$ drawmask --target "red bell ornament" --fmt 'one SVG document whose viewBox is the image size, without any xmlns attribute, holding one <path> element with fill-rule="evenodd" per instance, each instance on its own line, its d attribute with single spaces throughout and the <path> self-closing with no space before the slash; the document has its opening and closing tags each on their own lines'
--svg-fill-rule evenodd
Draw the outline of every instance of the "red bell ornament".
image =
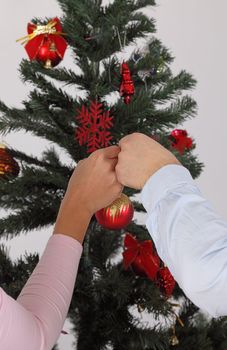
<svg viewBox="0 0 227 350">
<path fill-rule="evenodd" d="M 37 25 L 29 22 L 27 29 L 28 35 L 16 41 L 22 41 L 22 44 L 26 44 L 25 48 L 29 56 L 30 60 L 36 60 L 39 62 L 43 63 L 45 68 L 51 68 L 57 66 L 64 57 L 65 52 L 67 47 L 67 42 L 63 37 L 64 33 L 62 33 L 62 27 L 59 19 L 56 17 L 50 21 L 45 25 Z"/>
<path fill-rule="evenodd" d="M 122 229 L 128 225 L 131 221 L 133 217 L 134 213 L 134 210 L 133 205 L 129 198 L 124 194 L 122 193 L 120 197 L 115 200 L 112 204 L 107 207 L 100 210 L 95 214 L 97 220 L 100 225 L 108 229 L 115 230 Z"/>
</svg>

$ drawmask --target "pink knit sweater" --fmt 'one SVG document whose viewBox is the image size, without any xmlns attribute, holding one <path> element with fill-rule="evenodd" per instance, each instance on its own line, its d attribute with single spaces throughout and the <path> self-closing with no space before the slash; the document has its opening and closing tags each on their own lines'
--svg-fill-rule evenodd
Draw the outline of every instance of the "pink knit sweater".
<svg viewBox="0 0 227 350">
<path fill-rule="evenodd" d="M 43 254 L 39 262 L 25 285 L 16 301 L 8 295 L 0 288 L 0 349 L 5 350 L 51 350 L 60 335 L 64 322 L 66 318 L 71 300 L 80 259 L 82 252 L 82 245 L 76 240 L 68 236 L 60 234 L 54 234 L 50 238 Z"/>
</svg>

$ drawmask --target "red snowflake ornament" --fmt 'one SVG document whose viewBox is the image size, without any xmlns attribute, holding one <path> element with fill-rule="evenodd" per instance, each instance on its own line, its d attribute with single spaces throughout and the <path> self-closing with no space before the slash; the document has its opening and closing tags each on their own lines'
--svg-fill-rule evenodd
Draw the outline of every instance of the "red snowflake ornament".
<svg viewBox="0 0 227 350">
<path fill-rule="evenodd" d="M 83 105 L 80 111 L 78 108 L 78 114 L 75 118 L 80 122 L 81 126 L 77 128 L 75 136 L 81 146 L 87 143 L 87 153 L 91 153 L 100 148 L 109 146 L 110 142 L 113 137 L 108 130 L 113 126 L 113 116 L 110 116 L 110 111 L 103 111 L 103 104 L 96 101 L 91 101 L 89 109 Z"/>
</svg>

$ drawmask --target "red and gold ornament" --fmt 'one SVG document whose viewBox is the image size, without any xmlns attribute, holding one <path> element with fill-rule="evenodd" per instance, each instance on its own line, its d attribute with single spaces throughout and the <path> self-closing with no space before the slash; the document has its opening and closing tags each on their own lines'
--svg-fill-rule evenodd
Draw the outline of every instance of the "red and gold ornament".
<svg viewBox="0 0 227 350">
<path fill-rule="evenodd" d="M 62 26 L 59 19 L 56 17 L 48 22 L 46 25 L 37 25 L 29 22 L 27 29 L 28 35 L 16 41 L 22 41 L 22 44 L 26 44 L 25 48 L 31 61 L 34 60 L 43 63 L 45 68 L 50 68 L 54 67 L 59 64 L 64 57 L 65 52 L 67 47 L 67 42 L 63 37 Z"/>
<path fill-rule="evenodd" d="M 14 159 L 5 145 L 1 144 L 0 145 L 0 178 L 4 179 L 8 179 L 10 177 L 17 177 L 19 173 L 20 169 L 18 164 L 15 159 Z"/>
<path fill-rule="evenodd" d="M 121 73 L 122 79 L 120 89 L 120 94 L 124 99 L 125 104 L 130 104 L 130 103 L 135 92 L 135 89 L 133 79 L 132 81 L 130 70 L 127 63 L 123 62 L 121 68 Z"/>
<path fill-rule="evenodd" d="M 178 150 L 180 154 L 183 154 L 186 148 L 188 150 L 192 148 L 193 142 L 191 138 L 187 136 L 189 135 L 188 134 L 186 130 L 178 129 L 174 129 L 171 133 L 170 138 L 172 141 L 172 147 L 177 150 Z"/>
<path fill-rule="evenodd" d="M 151 240 L 141 241 L 143 242 L 138 242 L 135 237 L 127 233 L 125 237 L 124 244 L 123 261 L 124 267 L 126 270 L 131 266 L 133 270 L 140 276 L 145 276 L 152 280 L 155 279 L 159 269 L 160 263 L 160 259 L 156 253 L 154 252 L 154 248 Z"/>
<path fill-rule="evenodd" d="M 121 229 L 125 227 L 130 223 L 132 219 L 134 214 L 134 210 L 133 205 L 129 198 L 124 194 L 122 193 L 120 197 L 113 202 L 112 204 L 107 207 L 100 210 L 95 214 L 97 220 L 100 225 L 108 229 L 115 230 Z"/>
</svg>

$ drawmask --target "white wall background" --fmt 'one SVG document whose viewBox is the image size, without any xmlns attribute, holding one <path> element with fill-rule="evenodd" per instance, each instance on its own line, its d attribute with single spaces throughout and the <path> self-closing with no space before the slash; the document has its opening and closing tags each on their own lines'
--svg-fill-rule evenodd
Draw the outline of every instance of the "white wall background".
<svg viewBox="0 0 227 350">
<path fill-rule="evenodd" d="M 227 2 L 223 0 L 214 1 L 208 0 L 157 0 L 158 6 L 150 10 L 150 14 L 157 19 L 157 35 L 172 52 L 176 58 L 172 68 L 176 72 L 183 68 L 192 73 L 198 81 L 197 89 L 192 93 L 198 103 L 198 118 L 188 121 L 184 126 L 197 142 L 196 152 L 205 164 L 205 170 L 197 182 L 205 196 L 209 198 L 220 214 L 227 220 L 227 207 L 226 203 L 227 191 L 226 179 L 227 171 L 227 160 L 224 155 L 227 148 L 226 92 L 227 82 L 226 66 L 227 58 L 227 46 L 226 42 L 227 24 L 226 20 Z M 20 106 L 21 101 L 26 98 L 29 88 L 20 81 L 18 71 L 19 64 L 22 58 L 27 57 L 24 49 L 14 41 L 25 34 L 27 22 L 34 16 L 40 17 L 60 15 L 60 10 L 55 0 L 41 0 L 37 1 L 25 0 L 16 1 L 12 0 L 5 1 L 1 0 L 0 21 L 1 44 L 0 55 L 0 98 L 9 105 Z M 41 232 L 33 232 L 7 242 L 10 256 L 15 259 L 26 251 L 30 252 L 43 251 L 52 231 L 51 227 Z M 3 139 L 9 144 L 22 150 L 26 150 L 33 154 L 38 155 L 46 147 L 47 143 L 31 136 L 20 134 L 10 134 Z M 59 343 L 61 349 L 70 350 L 71 336 L 61 336 Z M 68 53 L 65 59 L 65 65 L 70 64 L 70 58 Z M 66 323 L 65 329 L 69 330 L 69 324 Z"/>
</svg>

